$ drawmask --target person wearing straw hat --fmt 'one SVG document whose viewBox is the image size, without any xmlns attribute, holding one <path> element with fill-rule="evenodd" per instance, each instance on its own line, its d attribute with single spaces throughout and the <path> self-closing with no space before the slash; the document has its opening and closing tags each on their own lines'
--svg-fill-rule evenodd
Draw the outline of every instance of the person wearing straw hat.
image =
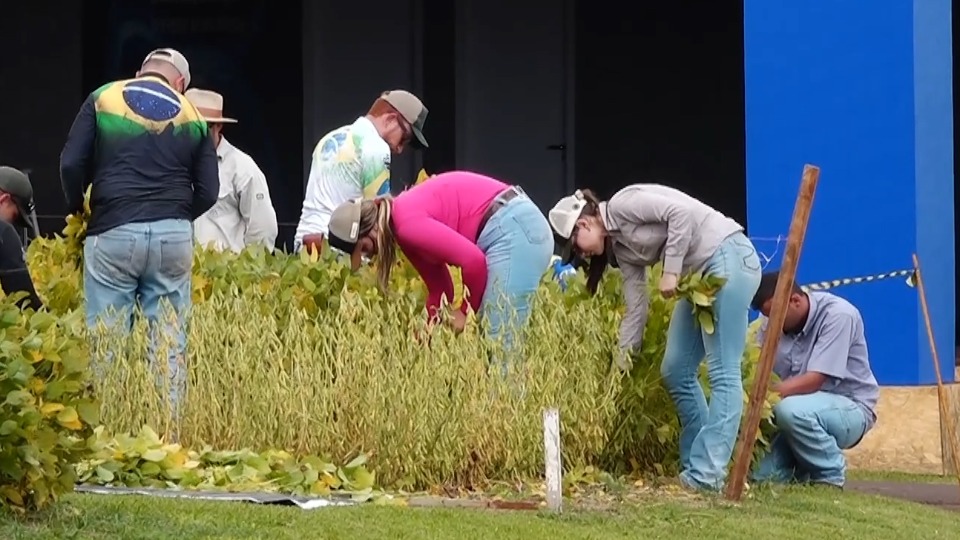
<svg viewBox="0 0 960 540">
<path fill-rule="evenodd" d="M 191 88 L 184 94 L 197 108 L 208 124 L 217 151 L 220 184 L 217 202 L 194 222 L 194 236 L 199 245 L 219 250 L 229 249 L 237 253 L 250 246 L 261 246 L 273 250 L 278 232 L 277 216 L 271 200 L 268 184 L 264 174 L 251 157 L 231 144 L 222 134 L 225 124 L 235 124 L 238 120 L 223 116 L 223 97 L 219 93 L 205 89 Z"/>
<path fill-rule="evenodd" d="M 176 49 L 160 48 L 148 53 L 134 78 L 110 82 L 88 94 L 70 128 L 60 158 L 60 174 L 68 212 L 75 213 L 83 210 L 86 189 L 91 188 L 90 216 L 83 248 L 83 285 L 87 324 L 95 336 L 103 324 L 108 331 L 131 332 L 136 312 L 141 312 L 150 323 L 151 361 L 168 335 L 174 339 L 174 346 L 167 348 L 167 367 L 170 374 L 170 400 L 176 417 L 186 378 L 187 320 L 190 308 L 194 246 L 192 221 L 214 206 L 219 188 L 217 157 L 208 126 L 195 106 L 182 95 L 192 80 L 187 59 Z"/>
<path fill-rule="evenodd" d="M 751 477 L 755 483 L 814 483 L 843 489 L 847 467 L 844 451 L 857 446 L 876 423 L 876 407 L 879 397 L 879 387 L 870 365 L 863 319 L 859 310 L 847 300 L 826 291 L 805 292 L 795 284 L 787 301 L 787 310 L 773 368 L 780 380 L 772 388 L 782 399 L 772 408 L 777 431 L 772 441 L 770 450 L 759 462 Z M 751 306 L 766 318 L 770 315 L 779 272 L 764 273 Z M 768 320 L 764 320 L 757 336 L 758 343 L 762 343 Z"/>
<path fill-rule="evenodd" d="M 621 269 L 626 309 L 619 328 L 622 367 L 629 367 L 628 352 L 641 344 L 647 316 L 647 269 L 661 262 L 663 271 L 658 290 L 666 298 L 676 297 L 681 273 L 702 272 L 726 279 L 716 294 L 714 306 L 715 330 L 709 334 L 697 325 L 689 300 L 678 298 L 671 317 L 661 372 L 666 388 L 677 408 L 680 424 L 681 486 L 693 490 L 718 490 L 722 487 L 739 428 L 743 399 L 741 363 L 747 335 L 749 307 L 761 279 L 761 265 L 756 251 L 740 224 L 684 192 L 661 184 L 639 183 L 622 188 L 607 201 L 601 201 L 589 190 L 580 190 L 560 200 L 547 214 L 553 230 L 566 242 L 564 263 L 576 256 L 590 258 L 587 287 L 595 294 L 605 267 L 614 263 Z M 709 405 L 699 381 L 699 366 L 706 359 L 711 393 Z"/>
<path fill-rule="evenodd" d="M 38 230 L 34 206 L 32 185 L 28 177 L 24 172 L 9 166 L 0 166 L 0 285 L 7 296 L 19 292 L 27 292 L 26 298 L 19 302 L 19 306 L 38 309 L 43 306 L 26 265 L 25 252 L 19 236 L 12 224 L 19 225 L 36 237 Z"/>
<path fill-rule="evenodd" d="M 368 112 L 349 125 L 343 126 L 327 134 L 319 141 L 314 150 L 301 216 L 294 239 L 294 251 L 298 250 L 305 245 L 316 251 L 327 234 L 331 214 L 339 205 L 356 198 L 370 199 L 391 193 L 390 174 L 391 152 L 400 155 L 408 145 L 417 150 L 428 147 L 423 131 L 428 110 L 417 96 L 404 90 L 390 90 L 382 93 L 374 102 Z"/>
</svg>

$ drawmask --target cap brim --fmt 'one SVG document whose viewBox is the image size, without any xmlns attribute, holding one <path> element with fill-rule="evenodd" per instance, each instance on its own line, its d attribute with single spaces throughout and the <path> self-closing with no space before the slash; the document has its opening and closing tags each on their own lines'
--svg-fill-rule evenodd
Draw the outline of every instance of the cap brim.
<svg viewBox="0 0 960 540">
<path fill-rule="evenodd" d="M 351 242 L 345 241 L 330 233 L 327 238 L 328 243 L 332 248 L 350 256 L 351 270 L 355 271 L 360 267 L 361 259 L 361 254 L 358 242 Z"/>
<path fill-rule="evenodd" d="M 31 232 L 34 237 L 39 236 L 39 229 L 35 211 L 29 213 L 18 201 L 16 204 L 18 208 L 18 223 Z"/>
<path fill-rule="evenodd" d="M 414 136 L 413 140 L 411 141 L 413 148 L 421 149 L 428 148 L 429 146 L 422 132 L 422 130 L 415 125 L 412 125 L 412 129 Z"/>
</svg>

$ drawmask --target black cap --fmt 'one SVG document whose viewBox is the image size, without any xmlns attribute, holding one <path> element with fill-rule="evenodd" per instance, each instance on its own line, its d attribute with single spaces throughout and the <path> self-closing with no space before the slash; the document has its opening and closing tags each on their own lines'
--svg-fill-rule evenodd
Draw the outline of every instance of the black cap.
<svg viewBox="0 0 960 540">
<path fill-rule="evenodd" d="M 30 230 L 35 238 L 39 233 L 34 202 L 32 185 L 26 173 L 13 167 L 5 166 L 0 166 L 0 191 L 9 194 L 19 211 L 17 223 Z"/>
</svg>

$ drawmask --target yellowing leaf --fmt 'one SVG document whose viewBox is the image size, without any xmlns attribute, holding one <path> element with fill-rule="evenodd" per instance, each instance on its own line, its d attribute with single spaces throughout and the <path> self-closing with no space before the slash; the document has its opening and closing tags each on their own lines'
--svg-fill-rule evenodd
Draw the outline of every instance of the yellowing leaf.
<svg viewBox="0 0 960 540">
<path fill-rule="evenodd" d="M 78 418 L 71 421 L 63 422 L 58 421 L 59 424 L 65 428 L 76 431 L 83 429 L 83 425 Z"/>
<path fill-rule="evenodd" d="M 55 403 L 49 402 L 43 404 L 40 409 L 41 413 L 45 416 L 48 417 L 59 412 L 64 410 L 65 406 L 60 403 Z"/>
<path fill-rule="evenodd" d="M 45 391 L 46 385 L 44 381 L 36 377 L 32 377 L 27 383 L 27 387 L 30 391 L 36 395 L 41 395 Z"/>
<path fill-rule="evenodd" d="M 418 174 L 417 177 L 415 184 L 420 184 L 427 180 L 429 176 L 424 169 L 421 169 Z"/>
<path fill-rule="evenodd" d="M 72 407 L 64 407 L 60 409 L 57 415 L 57 421 L 62 425 L 71 424 L 78 421 L 79 417 L 77 411 Z"/>
</svg>

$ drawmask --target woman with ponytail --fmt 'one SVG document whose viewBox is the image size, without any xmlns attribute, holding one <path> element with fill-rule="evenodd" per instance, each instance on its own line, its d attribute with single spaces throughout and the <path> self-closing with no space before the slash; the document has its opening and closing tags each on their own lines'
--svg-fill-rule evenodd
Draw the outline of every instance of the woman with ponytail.
<svg viewBox="0 0 960 540">
<path fill-rule="evenodd" d="M 661 372 L 680 419 L 681 482 L 686 488 L 718 490 L 722 487 L 742 416 L 742 387 L 741 364 L 747 334 L 749 305 L 760 284 L 761 267 L 757 252 L 739 224 L 700 201 L 676 189 L 657 184 L 633 184 L 617 192 L 609 201 L 601 202 L 590 190 L 582 190 L 560 200 L 549 213 L 549 220 L 556 233 L 569 241 L 565 261 L 576 255 L 588 259 L 588 288 L 595 293 L 609 260 L 615 262 L 622 272 L 626 311 L 621 323 L 619 340 L 621 359 L 640 346 L 647 317 L 647 267 L 663 262 L 663 272 L 658 288 L 665 297 L 674 297 L 681 273 L 703 272 L 727 279 L 714 302 L 715 329 L 712 334 L 703 333 L 692 315 L 692 307 L 686 299 L 678 299 L 671 318 Z M 709 406 L 698 380 L 699 364 L 706 358 L 711 394 Z"/>
<path fill-rule="evenodd" d="M 354 199 L 334 209 L 329 226 L 329 242 L 332 247 L 351 255 L 352 269 L 358 269 L 362 257 L 376 257 L 380 286 L 386 290 L 399 246 L 429 288 L 426 305 L 431 323 L 437 320 L 442 298 L 452 303 L 455 290 L 447 265 L 460 267 L 466 297 L 460 309 L 453 312 L 453 326 L 462 331 L 468 309 L 472 309 L 489 323 L 490 338 L 503 336 L 506 347 L 512 343 L 515 328 L 525 323 L 529 315 L 530 302 L 550 262 L 554 244 L 550 226 L 542 213 L 522 189 L 476 173 L 455 171 L 436 175 L 393 198 L 385 196 L 370 200 Z"/>
</svg>

